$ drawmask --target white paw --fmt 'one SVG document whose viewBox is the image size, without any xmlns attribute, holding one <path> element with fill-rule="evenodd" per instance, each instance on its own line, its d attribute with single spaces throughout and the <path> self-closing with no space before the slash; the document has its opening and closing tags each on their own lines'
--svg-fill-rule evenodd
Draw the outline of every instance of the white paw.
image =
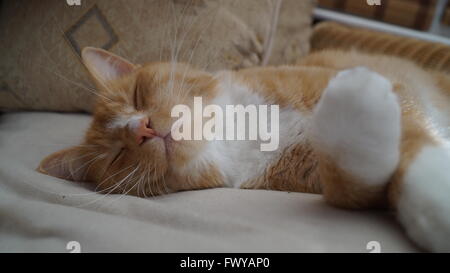
<svg viewBox="0 0 450 273">
<path fill-rule="evenodd" d="M 401 112 L 396 96 L 392 91 L 392 86 L 389 80 L 378 74 L 364 67 L 358 67 L 339 72 L 336 77 L 331 80 L 314 111 L 313 118 L 313 139 L 321 150 L 336 160 L 338 166 L 355 176 L 372 185 L 376 185 L 387 182 L 397 166 L 399 159 L 399 149 L 401 130 Z"/>
<path fill-rule="evenodd" d="M 450 177 L 449 173 L 450 165 L 450 148 L 442 146 L 428 146 L 423 148 L 410 165 L 405 173 L 403 181 L 401 185 L 401 192 L 397 204 L 397 210 L 398 218 L 405 228 L 409 236 L 418 244 L 427 250 L 438 252 L 450 252 L 450 202 L 449 198 L 450 190 Z"/>
</svg>

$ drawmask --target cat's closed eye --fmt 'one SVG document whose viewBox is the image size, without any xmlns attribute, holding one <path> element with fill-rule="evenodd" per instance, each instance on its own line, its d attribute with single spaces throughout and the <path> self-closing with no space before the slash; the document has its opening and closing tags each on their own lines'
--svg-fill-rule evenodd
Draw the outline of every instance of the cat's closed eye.
<svg viewBox="0 0 450 273">
<path fill-rule="evenodd" d="M 146 86 L 145 82 L 140 82 L 143 81 L 143 80 L 141 75 L 137 75 L 136 82 L 135 80 L 132 96 L 133 106 L 137 111 L 141 111 L 146 109 L 147 104 L 146 106 L 145 96 L 146 92 L 145 87 Z"/>
<path fill-rule="evenodd" d="M 124 152 L 124 148 L 120 148 L 120 149 L 111 161 L 110 164 L 110 166 L 114 164 L 123 154 Z"/>
<path fill-rule="evenodd" d="M 137 111 L 142 110 L 143 106 L 143 103 L 141 102 L 139 89 L 137 83 L 134 88 L 133 95 L 133 106 Z"/>
</svg>

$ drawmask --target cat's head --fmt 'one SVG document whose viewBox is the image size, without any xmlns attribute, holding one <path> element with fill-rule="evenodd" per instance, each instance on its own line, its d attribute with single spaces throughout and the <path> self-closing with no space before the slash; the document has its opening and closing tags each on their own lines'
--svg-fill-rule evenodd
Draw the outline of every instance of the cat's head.
<svg viewBox="0 0 450 273">
<path fill-rule="evenodd" d="M 201 96 L 206 102 L 215 96 L 217 84 L 212 75 L 195 69 L 186 64 L 174 63 L 151 63 L 143 66 L 135 65 L 120 57 L 102 49 L 92 48 L 85 48 L 82 53 L 82 59 L 97 87 L 98 95 L 92 122 L 81 145 L 66 149 L 50 155 L 41 162 L 38 171 L 56 177 L 74 181 L 83 181 L 95 183 L 97 190 L 106 193 L 126 193 L 141 196 L 146 196 L 191 189 L 218 186 L 222 180 L 216 168 L 203 158 L 203 153 L 207 143 L 203 141 L 188 140 L 174 141 L 171 135 L 171 129 L 177 118 L 170 117 L 172 108 L 176 105 L 182 104 L 192 107 L 194 96 Z"/>
</svg>

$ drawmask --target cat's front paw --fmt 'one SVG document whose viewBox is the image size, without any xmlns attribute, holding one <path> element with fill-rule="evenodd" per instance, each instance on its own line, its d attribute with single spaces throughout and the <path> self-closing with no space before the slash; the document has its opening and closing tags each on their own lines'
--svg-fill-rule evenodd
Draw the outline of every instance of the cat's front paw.
<svg viewBox="0 0 450 273">
<path fill-rule="evenodd" d="M 339 167 L 366 182 L 372 185 L 378 185 L 386 182 L 397 166 L 399 159 L 399 148 L 401 129 L 400 121 L 401 117 L 400 107 L 396 96 L 392 91 L 392 85 L 389 80 L 377 73 L 363 67 L 357 67 L 339 72 L 329 83 L 314 111 L 312 137 L 319 149 L 335 160 Z"/>
</svg>

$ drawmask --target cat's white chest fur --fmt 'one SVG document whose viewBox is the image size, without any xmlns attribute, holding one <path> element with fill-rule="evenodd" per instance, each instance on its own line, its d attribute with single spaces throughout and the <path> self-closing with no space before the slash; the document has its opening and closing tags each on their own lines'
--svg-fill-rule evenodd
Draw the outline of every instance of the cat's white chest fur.
<svg viewBox="0 0 450 273">
<path fill-rule="evenodd" d="M 268 141 L 254 140 L 217 140 L 209 142 L 208 146 L 205 150 L 204 158 L 209 158 L 220 170 L 225 179 L 226 186 L 238 188 L 246 181 L 262 175 L 270 163 L 278 159 L 286 148 L 291 145 L 303 141 L 305 138 L 304 134 L 306 119 L 303 114 L 296 110 L 291 108 L 283 108 L 279 107 L 279 121 L 275 120 L 279 125 L 279 129 L 270 133 L 277 134 L 278 140 L 278 148 L 272 151 L 261 151 L 261 144 Z M 261 105 L 267 105 L 269 108 L 272 103 L 267 101 L 260 95 L 241 83 L 237 83 L 231 76 L 222 76 L 220 82 L 221 94 L 212 103 L 224 109 L 226 105 L 254 105 L 258 108 Z M 267 121 L 267 125 L 270 131 L 271 114 L 269 110 Z M 248 129 L 249 123 L 247 119 L 246 128 Z"/>
</svg>

